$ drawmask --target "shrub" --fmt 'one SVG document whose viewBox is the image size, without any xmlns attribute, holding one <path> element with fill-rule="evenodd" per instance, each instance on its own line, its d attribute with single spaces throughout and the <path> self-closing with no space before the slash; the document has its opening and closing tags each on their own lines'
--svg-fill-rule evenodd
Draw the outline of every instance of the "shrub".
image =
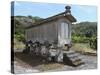
<svg viewBox="0 0 100 75">
<path fill-rule="evenodd" d="M 77 43 L 87 43 L 89 39 L 85 37 L 76 36 L 72 36 L 72 42 Z"/>
<path fill-rule="evenodd" d="M 89 43 L 90 47 L 97 50 L 97 38 L 93 37 L 89 40 Z"/>
<path fill-rule="evenodd" d="M 24 34 L 15 34 L 15 38 L 19 41 L 24 42 L 25 41 L 25 37 Z"/>
<path fill-rule="evenodd" d="M 91 48 L 96 49 L 97 49 L 97 38 L 95 36 L 89 37 L 91 38 L 86 37 L 76 36 L 72 36 L 72 42 L 75 43 L 88 43 L 89 44 Z"/>
</svg>

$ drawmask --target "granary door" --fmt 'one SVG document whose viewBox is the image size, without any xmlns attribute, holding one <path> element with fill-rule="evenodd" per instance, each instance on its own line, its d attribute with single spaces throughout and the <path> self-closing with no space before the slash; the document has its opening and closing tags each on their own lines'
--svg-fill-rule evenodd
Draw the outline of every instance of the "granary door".
<svg viewBox="0 0 100 75">
<path fill-rule="evenodd" d="M 59 45 L 61 46 L 65 46 L 63 45 L 68 44 L 69 38 L 69 27 L 68 23 L 64 22 L 62 22 L 59 27 L 59 37 L 58 35 L 59 41 Z"/>
</svg>

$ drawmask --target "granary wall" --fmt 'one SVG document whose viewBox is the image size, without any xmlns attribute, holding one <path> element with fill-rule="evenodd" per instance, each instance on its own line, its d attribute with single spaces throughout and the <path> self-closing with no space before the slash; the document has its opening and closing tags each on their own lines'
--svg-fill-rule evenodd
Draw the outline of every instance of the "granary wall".
<svg viewBox="0 0 100 75">
<path fill-rule="evenodd" d="M 58 39 L 57 34 L 58 34 L 57 29 L 58 29 L 57 25 L 57 21 L 51 21 L 53 22 L 49 22 L 38 26 L 34 27 L 31 28 L 26 30 L 26 39 L 27 41 L 32 40 L 33 42 L 37 40 L 41 42 L 41 43 L 45 41 L 53 42 L 53 41 Z"/>
<path fill-rule="evenodd" d="M 26 40 L 29 41 L 29 40 L 33 41 L 33 42 L 37 40 L 38 41 L 42 43 L 45 41 L 49 41 L 51 43 L 55 41 L 58 41 L 59 45 L 64 45 L 64 42 L 68 44 L 71 42 L 71 23 L 68 19 L 67 21 L 67 18 L 63 17 L 61 18 L 60 18 L 56 20 L 42 24 L 38 26 L 34 27 L 31 28 L 26 30 Z M 68 29 L 66 30 L 67 32 L 63 35 L 65 35 L 62 39 L 61 34 L 63 34 L 61 30 L 61 23 L 63 23 L 63 22 L 68 24 Z M 69 38 L 66 38 L 67 37 Z"/>
</svg>

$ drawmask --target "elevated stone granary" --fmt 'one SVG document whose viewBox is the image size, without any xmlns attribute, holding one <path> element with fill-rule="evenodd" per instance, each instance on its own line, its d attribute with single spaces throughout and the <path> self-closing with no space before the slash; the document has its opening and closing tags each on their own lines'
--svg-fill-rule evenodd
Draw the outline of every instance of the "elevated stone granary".
<svg viewBox="0 0 100 75">
<path fill-rule="evenodd" d="M 63 12 L 53 16 L 47 18 L 35 23 L 30 26 L 26 27 L 25 36 L 26 34 L 26 40 L 27 42 L 30 41 L 34 43 L 37 41 L 43 46 L 40 47 L 44 47 L 40 50 L 39 45 L 38 49 L 35 50 L 37 55 L 39 54 L 37 53 L 39 53 L 46 56 L 46 55 L 48 56 L 49 53 L 49 57 L 46 58 L 49 58 L 50 60 L 52 59 L 59 62 L 66 62 L 66 63 L 68 62 L 73 65 L 76 65 L 81 64 L 81 59 L 78 59 L 77 56 L 79 55 L 75 55 L 76 53 L 72 51 L 70 51 L 71 43 L 72 45 L 71 38 L 71 27 L 73 22 L 76 22 L 76 19 L 72 16 L 71 12 L 71 8 L 70 6 L 66 6 L 65 9 L 67 9 Z M 43 43 L 48 42 L 49 45 L 47 46 L 48 45 Z M 31 50 L 34 50 L 33 46 L 32 48 L 31 46 Z"/>
</svg>

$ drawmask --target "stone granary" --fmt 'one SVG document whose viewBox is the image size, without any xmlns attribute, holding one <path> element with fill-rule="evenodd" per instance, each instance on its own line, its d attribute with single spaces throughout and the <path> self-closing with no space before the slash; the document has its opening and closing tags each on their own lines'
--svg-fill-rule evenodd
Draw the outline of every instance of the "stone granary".
<svg viewBox="0 0 100 75">
<path fill-rule="evenodd" d="M 71 12 L 71 8 L 70 6 L 66 6 L 65 9 L 67 9 L 63 12 L 48 18 L 44 19 L 39 22 L 35 23 L 32 25 L 28 27 L 27 26 L 25 31 L 26 43 L 27 41 L 26 46 L 26 52 L 32 53 L 37 55 L 41 55 L 41 56 L 45 57 L 46 60 L 50 61 L 63 62 L 74 66 L 77 65 L 82 64 L 81 59 L 79 59 L 77 58 L 78 54 L 71 50 L 70 49 L 71 45 L 72 47 L 71 36 L 71 27 L 73 22 L 76 22 L 76 19 L 72 16 Z"/>
</svg>

